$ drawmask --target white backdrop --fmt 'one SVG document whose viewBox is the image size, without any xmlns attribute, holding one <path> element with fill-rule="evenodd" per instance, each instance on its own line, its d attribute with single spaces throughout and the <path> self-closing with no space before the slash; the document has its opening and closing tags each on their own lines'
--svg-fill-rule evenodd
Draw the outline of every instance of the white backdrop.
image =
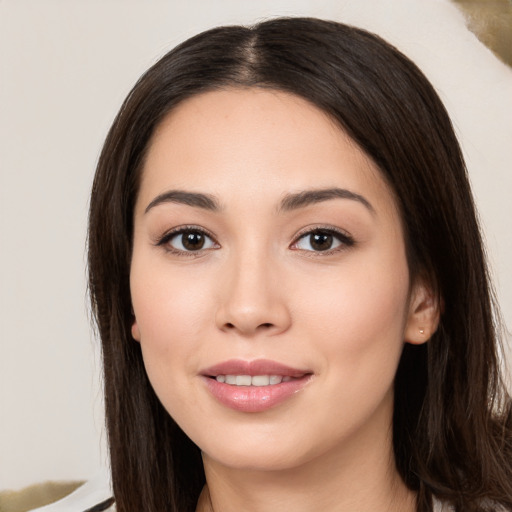
<svg viewBox="0 0 512 512">
<path fill-rule="evenodd" d="M 0 0 L 0 445 L 0 489 L 13 488 L 48 479 L 88 479 L 106 462 L 97 342 L 91 333 L 86 297 L 85 274 L 85 239 L 88 195 L 102 140 L 121 102 L 139 75 L 163 53 L 190 35 L 219 24 L 250 23 L 274 15 L 306 15 L 330 18 L 369 28 L 387 38 L 417 62 L 433 82 L 447 106 L 463 144 L 486 235 L 498 293 L 508 328 L 512 328 L 512 208 L 510 195 L 512 191 L 512 70 L 504 65 L 465 28 L 463 15 L 447 0 L 215 0 L 145 0 Z"/>
</svg>

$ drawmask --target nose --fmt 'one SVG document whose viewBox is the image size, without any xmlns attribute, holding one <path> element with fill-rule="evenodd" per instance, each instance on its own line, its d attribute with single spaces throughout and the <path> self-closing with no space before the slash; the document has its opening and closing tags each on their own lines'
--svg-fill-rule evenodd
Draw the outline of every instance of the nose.
<svg viewBox="0 0 512 512">
<path fill-rule="evenodd" d="M 252 254 L 245 256 L 240 256 L 225 262 L 226 270 L 220 278 L 222 285 L 222 296 L 216 314 L 216 323 L 218 328 L 226 332 L 233 332 L 245 337 L 253 337 L 261 334 L 272 336 L 286 331 L 291 326 L 291 317 L 284 284 L 278 268 L 269 258 L 261 254 Z"/>
</svg>

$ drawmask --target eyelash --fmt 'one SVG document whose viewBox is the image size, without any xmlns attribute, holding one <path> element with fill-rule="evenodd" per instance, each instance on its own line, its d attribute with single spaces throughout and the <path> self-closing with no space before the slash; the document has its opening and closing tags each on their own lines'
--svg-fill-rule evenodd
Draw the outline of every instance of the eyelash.
<svg viewBox="0 0 512 512">
<path fill-rule="evenodd" d="M 295 250 L 301 251 L 309 257 L 325 257 L 348 249 L 354 246 L 356 242 L 353 237 L 346 232 L 332 226 L 316 226 L 312 227 L 309 227 L 305 229 L 297 234 L 291 247 L 295 246 L 302 240 L 315 234 L 319 234 L 331 236 L 341 243 L 340 245 L 334 248 L 321 251 L 316 251 L 296 248 Z"/>
<path fill-rule="evenodd" d="M 205 249 L 200 249 L 196 251 L 184 251 L 172 247 L 169 243 L 173 238 L 186 233 L 197 233 L 209 238 L 218 246 L 218 244 L 212 234 L 202 228 L 191 225 L 189 226 L 183 226 L 175 228 L 165 233 L 162 237 L 158 239 L 155 245 L 163 247 L 166 252 L 183 257 L 192 257 L 192 258 L 200 256 L 206 251 L 212 250 L 211 248 Z"/>
<path fill-rule="evenodd" d="M 289 248 L 306 253 L 310 257 L 318 257 L 327 256 L 347 249 L 355 245 L 355 239 L 347 233 L 337 228 L 330 226 L 315 226 L 298 233 L 295 237 L 293 242 Z M 200 249 L 196 251 L 185 251 L 172 247 L 169 243 L 173 238 L 186 233 L 197 233 L 210 239 L 216 245 L 215 249 L 220 247 L 213 235 L 204 229 L 197 226 L 189 225 L 191 226 L 183 226 L 175 228 L 165 233 L 162 237 L 158 239 L 155 245 L 163 247 L 166 252 L 182 257 L 198 257 L 204 254 L 205 251 L 209 251 L 215 248 Z M 322 251 L 318 251 L 294 248 L 300 241 L 314 234 L 319 234 L 331 236 L 341 244 L 333 249 L 329 249 Z"/>
</svg>

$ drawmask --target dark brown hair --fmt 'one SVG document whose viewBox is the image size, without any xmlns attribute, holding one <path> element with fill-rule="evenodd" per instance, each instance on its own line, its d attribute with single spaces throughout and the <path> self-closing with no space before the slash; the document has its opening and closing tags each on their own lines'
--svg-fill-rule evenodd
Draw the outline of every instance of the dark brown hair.
<svg viewBox="0 0 512 512">
<path fill-rule="evenodd" d="M 409 59 L 378 37 L 363 30 L 333 22 L 300 18 L 279 18 L 250 27 L 220 27 L 195 36 L 168 53 L 142 76 L 123 104 L 108 135 L 98 163 L 90 205 L 89 246 L 89 271 L 91 300 L 103 347 L 106 411 L 115 498 L 118 512 L 182 512 L 193 510 L 205 479 L 199 449 L 186 437 L 157 399 L 145 373 L 139 344 L 130 335 L 132 319 L 129 280 L 134 205 L 144 156 L 156 126 L 182 100 L 209 90 L 233 87 L 260 87 L 285 91 L 301 96 L 330 115 L 375 162 L 394 191 L 403 219 L 411 278 L 428 279 L 443 305 L 439 329 L 427 344 L 419 346 L 405 345 L 396 378 L 393 435 L 396 464 L 404 482 L 418 494 L 418 511 L 431 511 L 433 495 L 448 501 L 460 512 L 486 510 L 486 504 L 500 504 L 512 511 L 512 420 L 510 400 L 500 380 L 496 319 L 479 228 L 462 155 L 446 111 L 430 83 Z"/>
</svg>

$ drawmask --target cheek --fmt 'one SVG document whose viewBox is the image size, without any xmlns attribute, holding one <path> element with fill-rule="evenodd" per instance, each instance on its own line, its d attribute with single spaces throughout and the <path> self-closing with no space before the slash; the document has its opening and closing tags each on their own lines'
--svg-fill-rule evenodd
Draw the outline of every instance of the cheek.
<svg viewBox="0 0 512 512">
<path fill-rule="evenodd" d="M 315 338 L 323 353 L 325 367 L 336 371 L 337 375 L 342 376 L 350 382 L 361 382 L 361 379 L 381 379 L 387 383 L 393 379 L 403 346 L 403 341 L 408 301 L 408 273 L 405 259 L 399 271 L 390 271 L 391 266 L 370 264 L 350 265 L 350 270 L 329 274 L 324 277 L 316 275 L 316 280 L 304 281 L 302 290 L 296 290 L 294 295 L 301 298 L 300 308 L 297 314 L 303 327 L 310 332 L 309 338 Z"/>
<path fill-rule="evenodd" d="M 133 307 L 141 337 L 140 342 L 145 367 L 149 378 L 156 393 L 164 404 L 168 405 L 180 399 L 181 393 L 175 393 L 187 384 L 191 377 L 195 376 L 198 368 L 197 357 L 202 339 L 206 338 L 207 320 L 212 317 L 211 308 L 211 301 L 205 291 L 208 287 L 204 276 L 192 276 L 188 273 L 171 268 L 167 265 L 158 265 L 154 260 L 148 265 L 134 255 L 130 278 Z"/>
<path fill-rule="evenodd" d="M 207 300 L 204 280 L 199 287 L 198 282 L 185 272 L 173 272 L 163 266 L 151 265 L 140 265 L 134 260 L 131 271 L 131 289 L 133 306 L 141 336 L 140 342 L 144 365 L 149 379 L 157 396 L 169 413 L 177 421 L 181 420 L 180 414 L 184 411 L 197 409 L 197 396 L 190 392 L 190 383 L 195 378 L 199 364 L 197 360 L 201 345 L 201 340 L 207 338 L 205 319 L 211 318 L 211 301 Z"/>
<path fill-rule="evenodd" d="M 196 334 L 200 332 L 203 326 L 203 321 L 211 306 L 205 293 L 207 286 L 204 276 L 192 276 L 186 272 L 155 265 L 142 266 L 135 261 L 132 265 L 130 281 L 133 306 L 143 341 L 162 345 L 162 351 L 170 344 L 179 342 L 186 345 L 195 341 Z"/>
<path fill-rule="evenodd" d="M 296 296 L 302 296 L 299 314 L 301 325 L 315 345 L 315 352 L 320 358 L 319 380 L 324 386 L 326 400 L 317 400 L 311 409 L 311 415 L 326 420 L 324 411 L 329 410 L 328 422 L 330 434 L 335 437 L 342 433 L 355 432 L 378 411 L 382 411 L 381 404 L 391 407 L 386 397 L 390 396 L 397 367 L 402 352 L 408 294 L 408 276 L 406 264 L 401 275 L 392 275 L 380 266 L 373 272 L 366 264 L 360 267 L 353 265 L 350 272 L 343 272 L 324 280 L 317 275 L 316 282 L 303 282 L 309 290 L 309 295 L 298 289 Z"/>
<path fill-rule="evenodd" d="M 295 296 L 301 297 L 300 309 L 306 324 L 314 326 L 320 336 L 337 333 L 341 337 L 351 339 L 355 346 L 359 346 L 363 339 L 371 340 L 371 333 L 384 335 L 390 330 L 396 333 L 403 331 L 407 307 L 408 285 L 407 275 L 391 276 L 384 271 L 380 273 L 363 268 L 359 271 L 352 268 L 350 272 L 333 274 L 320 282 L 317 275 L 315 281 L 303 283 L 308 292 L 296 290 Z"/>
</svg>

